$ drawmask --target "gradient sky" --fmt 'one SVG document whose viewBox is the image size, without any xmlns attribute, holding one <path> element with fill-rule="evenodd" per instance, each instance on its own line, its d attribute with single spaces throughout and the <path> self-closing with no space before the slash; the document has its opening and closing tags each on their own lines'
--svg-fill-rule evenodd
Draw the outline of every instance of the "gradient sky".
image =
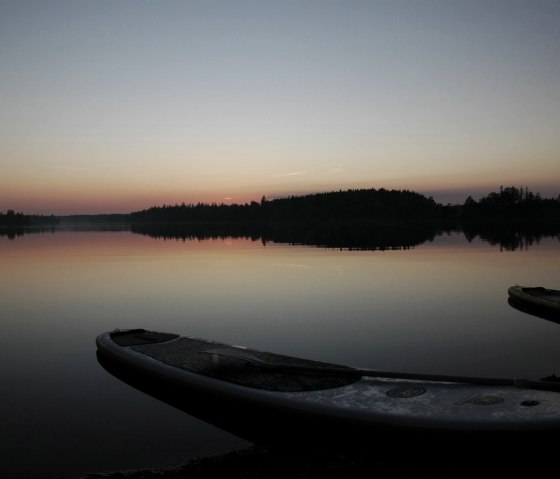
<svg viewBox="0 0 560 479">
<path fill-rule="evenodd" d="M 73 0 L 0 0 L 0 209 L 48 214 L 126 212 L 164 203 L 208 201 L 243 202 L 266 197 L 360 187 L 406 188 L 431 194 L 439 201 L 463 202 L 468 193 L 476 197 L 505 185 L 524 185 L 549 197 L 560 194 L 560 2 L 532 0 L 351 1 Z"/>
</svg>

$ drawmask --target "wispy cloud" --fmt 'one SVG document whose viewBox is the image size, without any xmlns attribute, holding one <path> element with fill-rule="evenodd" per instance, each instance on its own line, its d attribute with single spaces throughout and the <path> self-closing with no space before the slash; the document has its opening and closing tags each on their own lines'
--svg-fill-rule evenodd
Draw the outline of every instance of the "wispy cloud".
<svg viewBox="0 0 560 479">
<path fill-rule="evenodd" d="M 49 167 L 52 169 L 60 170 L 79 171 L 89 170 L 92 168 L 84 166 L 82 167 L 68 166 L 54 165 Z"/>
<path fill-rule="evenodd" d="M 298 176 L 308 174 L 308 171 L 306 170 L 301 170 L 303 171 L 298 171 L 285 173 L 270 175 L 268 176 L 273 177 L 283 177 Z"/>
</svg>

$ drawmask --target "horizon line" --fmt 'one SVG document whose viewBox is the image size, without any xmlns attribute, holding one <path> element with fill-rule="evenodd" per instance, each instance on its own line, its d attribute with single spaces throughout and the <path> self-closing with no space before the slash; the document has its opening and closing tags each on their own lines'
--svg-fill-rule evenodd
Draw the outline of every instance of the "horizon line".
<svg viewBox="0 0 560 479">
<path fill-rule="evenodd" d="M 269 201 L 291 198 L 296 198 L 321 194 L 333 193 L 349 191 L 372 190 L 403 191 L 407 191 L 420 194 L 427 198 L 431 198 L 438 204 L 442 206 L 460 206 L 465 203 L 467 198 L 479 199 L 491 193 L 498 191 L 502 188 L 518 188 L 525 189 L 527 186 L 502 185 L 488 192 L 488 188 L 478 187 L 466 189 L 430 190 L 416 190 L 408 188 L 389 188 L 381 187 L 333 189 L 329 190 L 313 191 L 298 193 L 292 193 L 268 195 L 264 194 L 259 196 L 266 198 Z M 213 204 L 230 206 L 237 205 L 241 206 L 256 202 L 260 204 L 260 200 L 252 199 L 242 202 L 230 202 L 232 197 L 224 197 L 222 202 L 211 201 L 207 202 L 200 201 L 194 202 L 177 201 L 170 203 L 164 202 L 124 212 L 98 212 L 92 213 L 84 212 L 62 213 L 27 213 L 23 211 L 18 211 L 14 208 L 0 209 L 0 214 L 4 214 L 3 211 L 12 211 L 30 216 L 47 216 L 61 217 L 84 216 L 123 216 L 152 208 L 156 208 L 165 206 L 194 205 L 198 204 L 207 205 Z M 560 194 L 548 196 L 541 195 L 539 191 L 533 191 L 529 189 L 532 193 L 540 195 L 545 199 L 549 198 L 554 199 L 560 196 Z M 442 201 L 435 198 L 436 196 L 452 198 L 456 201 Z M 457 201 L 460 195 L 462 200 Z M 478 193 L 473 193 L 474 189 Z M 471 194 L 466 192 L 470 190 Z"/>
</svg>

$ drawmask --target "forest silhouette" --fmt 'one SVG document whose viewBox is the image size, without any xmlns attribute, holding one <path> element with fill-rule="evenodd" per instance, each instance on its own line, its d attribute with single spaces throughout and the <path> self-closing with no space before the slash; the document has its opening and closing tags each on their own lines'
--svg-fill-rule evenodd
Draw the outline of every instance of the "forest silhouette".
<svg viewBox="0 0 560 479">
<path fill-rule="evenodd" d="M 0 213 L 0 235 L 7 235 L 11 238 L 33 231 L 40 232 L 50 228 L 67 227 L 125 228 L 137 233 L 165 239 L 195 239 L 241 237 L 257 240 L 335 248 L 376 250 L 409 248 L 433 239 L 444 232 L 463 231 L 469 241 L 479 238 L 504 249 L 526 248 L 544 236 L 560 238 L 560 198 L 544 198 L 522 187 L 512 187 L 502 187 L 477 201 L 469 196 L 462 205 L 443 205 L 419 193 L 407 190 L 365 189 L 340 191 L 267 200 L 264 196 L 261 201 L 242 204 L 229 204 L 205 203 L 156 206 L 129 214 L 53 216 L 30 216 L 10 210 L 5 214 Z"/>
<path fill-rule="evenodd" d="M 259 203 L 254 201 L 243 205 L 210 204 L 199 203 L 195 204 L 166 205 L 132 213 L 131 218 L 132 222 L 186 222 L 209 221 L 327 221 L 366 220 L 427 219 L 441 218 L 445 213 L 445 208 L 426 196 L 406 190 L 362 189 L 323 193 L 276 199 L 270 201 L 263 197 Z"/>
<path fill-rule="evenodd" d="M 525 220 L 533 220 L 560 221 L 560 196 L 555 199 L 545 199 L 523 187 L 517 188 L 512 186 L 504 188 L 483 197 L 478 202 L 469 196 L 462 205 L 443 205 L 437 202 L 431 197 L 407 190 L 365 189 L 332 192 L 276 199 L 268 201 L 264 196 L 259 203 L 234 204 L 200 203 L 195 204 L 165 205 L 131 213 L 130 218 L 132 223 L 178 223 L 206 221 L 334 221 L 425 220 Z"/>
<path fill-rule="evenodd" d="M 16 213 L 14 210 L 8 210 L 5 214 L 0 211 L 0 227 L 22 227 L 27 226 L 50 225 L 57 225 L 61 222 L 58 218 L 53 215 L 49 216 L 33 215 L 26 215 L 21 212 Z"/>
</svg>

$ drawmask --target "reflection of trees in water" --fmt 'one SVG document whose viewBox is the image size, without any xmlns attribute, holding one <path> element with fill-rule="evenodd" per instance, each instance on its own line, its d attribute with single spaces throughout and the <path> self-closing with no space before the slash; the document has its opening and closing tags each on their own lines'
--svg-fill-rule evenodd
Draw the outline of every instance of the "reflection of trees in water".
<svg viewBox="0 0 560 479">
<path fill-rule="evenodd" d="M 196 204 L 166 205 L 132 213 L 128 215 L 119 214 L 99 215 L 77 215 L 62 217 L 29 216 L 9 210 L 5 215 L 0 212 L 0 235 L 13 239 L 28 233 L 55 231 L 44 226 L 57 225 L 66 229 L 84 229 L 101 230 L 110 229 L 127 230 L 157 238 L 187 240 L 235 237 L 255 240 L 333 248 L 377 250 L 410 248 L 434 239 L 437 235 L 447 231 L 463 231 L 468 242 L 477 237 L 504 250 L 526 249 L 544 237 L 560 237 L 560 198 L 544 199 L 525 188 L 501 187 L 499 192 L 494 192 L 476 202 L 470 196 L 463 205 L 441 205 L 421 194 L 406 190 L 367 189 L 332 192 L 270 200 L 263 197 L 260 203 L 254 201 L 249 204 Z"/>
<path fill-rule="evenodd" d="M 5 228 L 0 228 L 0 237 L 6 237 L 11 240 L 22 237 L 29 234 L 34 234 L 53 233 L 59 230 L 55 227 L 7 227 L 9 228 L 3 227 Z"/>
<path fill-rule="evenodd" d="M 245 237 L 282 243 L 312 245 L 321 247 L 376 250 L 409 248 L 432 240 L 444 231 L 463 231 L 468 241 L 478 237 L 505 250 L 525 249 L 545 236 L 558 236 L 560 229 L 560 199 L 544 199 L 525 188 L 503 187 L 477 202 L 469 197 L 463 206 L 441 206 L 433 200 L 415 192 L 379 189 L 338 191 L 268 201 L 264 196 L 261 202 L 242 205 L 206 204 L 155 207 L 131 214 L 132 231 L 158 237 L 184 239 L 190 238 Z M 448 221 L 453 221 L 453 227 L 446 226 Z M 162 228 L 161 224 L 174 225 Z"/>
<path fill-rule="evenodd" d="M 247 238 L 254 241 L 271 242 L 353 250 L 375 250 L 408 249 L 433 240 L 442 233 L 463 232 L 469 242 L 478 238 L 505 251 L 525 250 L 534 244 L 538 244 L 542 238 L 549 237 L 560 239 L 560 224 L 546 223 L 500 223 L 480 222 L 449 226 L 437 221 L 419 222 L 404 221 L 384 222 L 352 221 L 354 222 L 284 222 L 262 223 L 212 223 L 176 225 L 133 225 L 131 229 L 134 233 L 144 234 L 156 238 L 186 240 L 199 239 Z"/>
<path fill-rule="evenodd" d="M 466 239 L 470 242 L 477 237 L 487 242 L 492 245 L 499 246 L 501 250 L 511 251 L 518 250 L 526 250 L 534 244 L 539 244 L 542 238 L 548 237 L 560 240 L 560 222 L 514 222 L 510 221 L 484 222 L 467 222 L 463 225 L 463 229 Z"/>
<path fill-rule="evenodd" d="M 69 231 L 130 231 L 130 225 L 120 225 L 84 224 L 82 225 L 67 225 L 45 226 L 6 227 L 0 227 L 0 238 L 5 237 L 11 240 L 22 237 L 25 235 L 33 234 L 56 233 L 56 232 Z"/>
<path fill-rule="evenodd" d="M 336 248 L 355 250 L 370 250 L 407 249 L 432 240 L 443 231 L 440 224 L 432 222 L 406 222 L 402 221 L 390 222 L 380 222 L 354 221 L 356 222 L 308 223 L 301 222 L 295 223 L 288 223 L 284 225 L 272 224 L 267 231 L 268 238 L 272 241 L 284 243 L 310 245 L 319 247 Z"/>
<path fill-rule="evenodd" d="M 283 222 L 261 223 L 210 223 L 160 226 L 152 225 L 132 225 L 131 232 L 145 234 L 156 238 L 186 240 L 195 239 L 212 239 L 232 237 L 249 238 L 254 241 L 260 240 L 264 243 L 271 242 L 357 250 L 407 249 L 432 240 L 444 231 L 442 225 L 436 222 L 372 222 L 364 221 L 342 222 Z"/>
<path fill-rule="evenodd" d="M 242 238 L 250 239 L 254 241 L 262 240 L 262 230 L 260 225 L 256 223 L 243 223 L 235 222 L 231 223 L 223 222 L 217 222 L 215 223 L 199 223 L 177 224 L 133 224 L 130 230 L 134 233 L 146 235 L 154 238 L 168 240 L 179 240 L 183 241 L 196 240 L 202 241 L 211 239 Z"/>
<path fill-rule="evenodd" d="M 214 222 L 157 224 L 109 225 L 88 225 L 57 227 L 22 227 L 0 228 L 0 238 L 4 237 L 13 240 L 28 234 L 52 233 L 60 231 L 128 231 L 166 240 L 198 240 L 234 238 L 245 238 L 255 241 L 305 245 L 328 248 L 355 250 L 377 250 L 408 249 L 433 240 L 442 233 L 463 232 L 468 242 L 478 238 L 505 251 L 524 250 L 546 238 L 557 238 L 560 242 L 560 222 L 492 222 L 488 221 L 466 222 L 462 225 L 455 224 L 450 226 L 439 221 L 377 221 L 355 220 L 354 221 L 232 222 Z"/>
</svg>

